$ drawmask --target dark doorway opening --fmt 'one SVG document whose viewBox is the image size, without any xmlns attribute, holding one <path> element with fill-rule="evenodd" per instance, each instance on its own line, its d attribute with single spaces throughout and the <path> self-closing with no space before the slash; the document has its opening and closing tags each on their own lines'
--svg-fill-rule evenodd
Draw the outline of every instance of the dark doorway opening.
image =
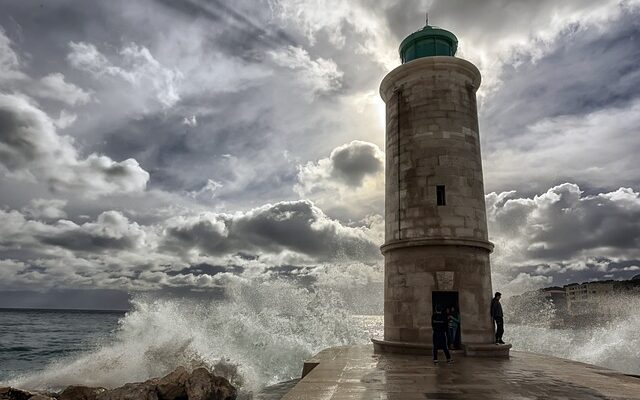
<svg viewBox="0 0 640 400">
<path fill-rule="evenodd" d="M 433 310 L 435 313 L 435 309 L 438 304 L 447 315 L 459 319 L 455 331 L 448 329 L 447 333 L 448 343 L 450 343 L 451 347 L 459 350 L 461 342 L 460 333 L 461 332 L 460 325 L 461 327 L 459 304 L 457 291 L 432 291 L 432 298 Z"/>
</svg>

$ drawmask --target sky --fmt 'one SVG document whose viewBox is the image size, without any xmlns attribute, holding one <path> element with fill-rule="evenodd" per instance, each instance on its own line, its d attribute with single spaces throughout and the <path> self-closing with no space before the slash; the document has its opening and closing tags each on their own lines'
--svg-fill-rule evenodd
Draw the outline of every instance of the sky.
<svg viewBox="0 0 640 400">
<path fill-rule="evenodd" d="M 298 284 L 323 283 L 346 290 L 353 285 L 381 287 L 384 191 L 384 105 L 378 94 L 381 78 L 399 64 L 397 49 L 401 39 L 424 25 L 424 12 L 429 9 L 430 23 L 453 31 L 460 40 L 458 55 L 476 64 L 484 79 L 478 94 L 480 127 L 490 239 L 497 245 L 492 257 L 494 289 L 513 294 L 541 287 L 598 279 L 626 279 L 640 273 L 640 70 L 640 0 L 507 1 L 327 0 L 144 0 L 136 1 L 60 0 L 39 2 L 0 0 L 0 293 L 0 306 L 124 308 L 130 293 L 159 293 L 178 296 L 215 294 L 235 280 L 287 279 Z"/>
</svg>

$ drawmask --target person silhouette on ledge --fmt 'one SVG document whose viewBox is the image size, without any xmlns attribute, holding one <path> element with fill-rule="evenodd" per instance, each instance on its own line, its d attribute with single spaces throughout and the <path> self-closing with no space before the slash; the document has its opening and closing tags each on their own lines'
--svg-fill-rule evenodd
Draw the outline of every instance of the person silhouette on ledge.
<svg viewBox="0 0 640 400">
<path fill-rule="evenodd" d="M 448 363 L 452 362 L 451 356 L 448 349 L 447 337 L 448 321 L 441 305 L 436 305 L 434 314 L 432 314 L 432 322 L 431 320 L 433 335 L 433 360 L 434 364 L 438 364 L 438 351 L 443 350 Z"/>
<path fill-rule="evenodd" d="M 496 344 L 506 344 L 502 339 L 504 332 L 504 327 L 503 312 L 501 304 L 500 305 L 501 294 L 500 292 L 496 292 L 494 297 L 491 302 L 490 311 L 491 316 L 496 325 L 496 331 L 495 336 Z"/>
</svg>

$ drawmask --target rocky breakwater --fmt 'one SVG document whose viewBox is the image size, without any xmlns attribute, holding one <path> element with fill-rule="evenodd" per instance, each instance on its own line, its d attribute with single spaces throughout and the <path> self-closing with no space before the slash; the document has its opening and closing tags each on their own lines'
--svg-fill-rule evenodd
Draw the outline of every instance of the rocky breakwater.
<svg viewBox="0 0 640 400">
<path fill-rule="evenodd" d="M 0 388 L 0 400 L 134 400 L 236 400 L 237 391 L 226 378 L 215 376 L 205 368 L 197 368 L 190 372 L 186 368 L 180 367 L 164 377 L 151 379 L 144 382 L 128 383 L 118 388 L 110 389 L 81 386 L 70 386 L 60 392 L 31 392 L 9 387 Z"/>
</svg>

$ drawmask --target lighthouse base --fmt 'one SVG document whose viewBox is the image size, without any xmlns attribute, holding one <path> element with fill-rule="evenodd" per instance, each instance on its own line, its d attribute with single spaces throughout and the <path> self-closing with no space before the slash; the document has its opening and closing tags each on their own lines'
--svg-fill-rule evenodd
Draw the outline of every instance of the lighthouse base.
<svg viewBox="0 0 640 400">
<path fill-rule="evenodd" d="M 375 339 L 371 339 L 376 354 L 385 353 L 405 354 L 416 355 L 431 355 L 433 348 L 431 344 L 422 343 L 400 342 Z M 469 343 L 462 345 L 462 350 L 449 350 L 453 354 L 462 354 L 471 357 L 509 357 L 509 353 L 512 346 L 509 344 L 500 345 L 496 344 L 473 344 Z"/>
</svg>

